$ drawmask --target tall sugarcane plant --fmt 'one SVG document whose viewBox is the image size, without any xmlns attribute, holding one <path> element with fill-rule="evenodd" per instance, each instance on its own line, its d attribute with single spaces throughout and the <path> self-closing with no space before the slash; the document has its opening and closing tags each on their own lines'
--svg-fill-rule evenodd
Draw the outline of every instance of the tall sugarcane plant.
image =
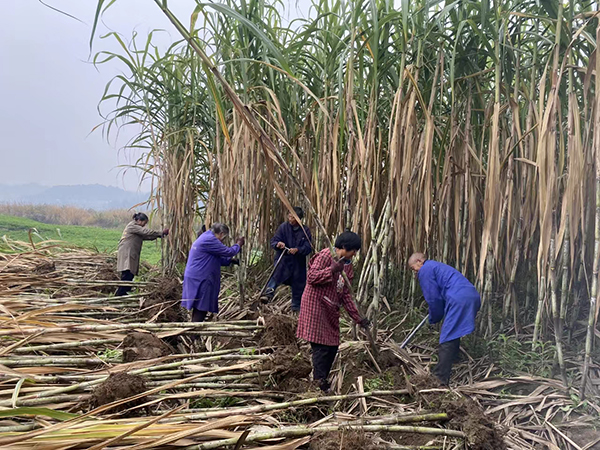
<svg viewBox="0 0 600 450">
<path fill-rule="evenodd" d="M 113 125 L 124 119 L 143 128 L 133 144 L 148 147 L 148 158 L 138 163 L 144 172 L 158 175 L 157 192 L 166 221 L 182 227 L 181 233 L 191 237 L 191 223 L 182 217 L 193 212 L 200 197 L 206 206 L 207 221 L 227 221 L 262 247 L 289 206 L 302 203 L 310 213 L 305 221 L 318 224 L 315 245 L 318 249 L 345 227 L 361 233 L 364 243 L 358 298 L 372 317 L 382 319 L 386 297 L 399 294 L 386 288 L 390 266 L 403 266 L 412 251 L 426 251 L 429 257 L 455 265 L 485 293 L 479 329 L 490 336 L 500 332 L 532 333 L 534 344 L 553 339 L 564 383 L 572 383 L 563 354 L 580 349 L 575 339 L 565 348 L 563 327 L 578 327 L 587 316 L 586 372 L 594 369 L 591 363 L 596 316 L 596 294 L 598 258 L 594 207 L 597 165 L 596 115 L 598 110 L 594 60 L 598 19 L 593 2 L 521 1 L 407 2 L 314 0 L 309 18 L 284 22 L 285 3 L 251 0 L 198 3 L 190 20 L 190 36 L 183 26 L 177 27 L 188 40 L 161 52 L 149 44 L 140 49 L 124 46 L 120 53 L 102 55 L 122 60 L 126 72 L 108 87 L 105 98 L 122 100 L 108 117 Z M 167 252 L 171 261 L 179 260 L 189 242 L 178 235 Z M 148 7 L 159 7 L 177 24 L 165 1 L 148 1 Z M 401 284 L 407 306 L 413 303 L 408 277 Z M 97 19 L 106 3 L 99 1 Z"/>
</svg>

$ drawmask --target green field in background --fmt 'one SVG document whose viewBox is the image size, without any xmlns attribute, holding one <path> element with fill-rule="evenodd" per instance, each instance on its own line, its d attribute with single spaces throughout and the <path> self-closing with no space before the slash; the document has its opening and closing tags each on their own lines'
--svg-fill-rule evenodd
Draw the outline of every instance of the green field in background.
<svg viewBox="0 0 600 450">
<path fill-rule="evenodd" d="M 95 249 L 101 252 L 115 252 L 122 232 L 120 229 L 108 229 L 93 227 L 66 225 L 56 225 L 46 224 L 29 219 L 0 214 L 0 237 L 5 236 L 10 239 L 29 242 L 28 233 L 30 229 L 35 229 L 33 236 L 34 242 L 45 240 L 57 240 L 87 248 Z M 161 257 L 160 240 L 144 242 L 141 258 L 151 264 L 157 264 Z"/>
</svg>

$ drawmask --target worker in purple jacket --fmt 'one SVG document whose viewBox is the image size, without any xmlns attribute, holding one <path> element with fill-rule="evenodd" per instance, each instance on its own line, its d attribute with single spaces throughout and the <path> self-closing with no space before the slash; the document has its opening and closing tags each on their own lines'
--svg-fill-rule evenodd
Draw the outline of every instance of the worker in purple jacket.
<svg viewBox="0 0 600 450">
<path fill-rule="evenodd" d="M 439 342 L 438 353 L 438 362 L 432 372 L 444 386 L 449 384 L 453 364 L 458 358 L 460 346 L 460 338 L 469 334 L 475 330 L 475 319 L 481 304 L 479 294 L 473 285 L 457 270 L 445 264 L 427 259 L 423 253 L 415 253 L 409 259 L 408 264 L 411 270 L 417 274 L 424 297 L 429 307 L 429 323 L 434 324 L 443 321 Z"/>
<path fill-rule="evenodd" d="M 306 283 L 307 272 L 306 263 L 306 257 L 312 252 L 312 236 L 308 227 L 300 225 L 294 216 L 289 212 L 288 220 L 280 225 L 271 241 L 271 246 L 275 251 L 275 263 L 284 252 L 283 258 L 272 276 L 262 297 L 263 302 L 268 302 L 274 297 L 277 287 L 282 284 L 290 285 L 292 293 L 292 312 L 299 312 L 302 297 Z M 301 221 L 304 217 L 304 211 L 299 207 L 295 207 L 294 211 Z"/>
<path fill-rule="evenodd" d="M 189 254 L 184 275 L 182 298 L 182 306 L 192 311 L 192 322 L 204 322 L 208 312 L 218 313 L 218 299 L 220 287 L 221 266 L 227 266 L 231 264 L 239 264 L 239 260 L 233 259 L 240 251 L 245 242 L 243 237 L 238 238 L 235 245 L 228 247 L 221 242 L 229 235 L 229 229 L 226 224 L 214 223 L 211 228 L 200 235 L 193 244 Z"/>
</svg>

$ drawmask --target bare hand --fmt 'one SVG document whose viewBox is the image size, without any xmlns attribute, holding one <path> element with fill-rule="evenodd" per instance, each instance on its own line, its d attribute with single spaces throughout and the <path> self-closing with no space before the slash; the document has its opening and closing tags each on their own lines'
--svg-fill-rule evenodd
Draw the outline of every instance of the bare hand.
<svg viewBox="0 0 600 450">
<path fill-rule="evenodd" d="M 295 255 L 298 251 L 298 249 L 297 248 L 293 248 L 289 250 L 289 252 L 291 255 Z"/>
<path fill-rule="evenodd" d="M 240 247 L 244 246 L 245 242 L 245 238 L 243 237 L 238 237 L 238 239 L 236 241 L 237 245 L 241 246 Z"/>
<path fill-rule="evenodd" d="M 162 233 L 163 236 L 168 236 L 169 234 L 169 229 L 167 228 L 165 228 Z"/>
<path fill-rule="evenodd" d="M 283 242 L 278 242 L 276 246 L 279 249 L 284 249 L 285 247 L 285 243 Z"/>
<path fill-rule="evenodd" d="M 331 270 L 333 275 L 338 274 L 342 272 L 344 268 L 345 264 L 341 261 L 337 261 L 333 260 L 331 264 Z"/>
</svg>

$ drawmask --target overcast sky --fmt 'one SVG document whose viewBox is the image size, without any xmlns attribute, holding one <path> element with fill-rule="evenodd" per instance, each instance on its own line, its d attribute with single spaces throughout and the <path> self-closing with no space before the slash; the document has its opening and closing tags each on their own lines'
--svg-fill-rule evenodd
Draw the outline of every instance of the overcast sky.
<svg viewBox="0 0 600 450">
<path fill-rule="evenodd" d="M 0 154 L 2 158 L 2 174 L 0 184 L 19 184 L 36 182 L 45 185 L 100 184 L 117 186 L 130 190 L 138 190 L 139 175 L 131 171 L 125 173 L 116 166 L 127 164 L 135 156 L 117 151 L 128 140 L 123 135 L 117 142 L 105 140 L 100 130 L 92 131 L 102 120 L 97 111 L 97 106 L 107 82 L 121 70 L 116 63 L 94 67 L 90 62 L 89 41 L 97 0 L 45 0 L 45 2 L 80 19 L 82 23 L 49 9 L 37 0 L 3 1 L 0 17 Z M 116 30 L 128 39 L 134 30 L 144 37 L 150 30 L 160 28 L 167 30 L 161 38 L 165 44 L 181 39 L 153 0 L 118 0 L 104 15 L 97 36 Z M 195 0 L 170 1 L 170 7 L 183 23 L 187 23 L 195 5 Z M 115 49 L 114 44 L 96 38 L 93 51 Z M 297 6 L 308 4 L 308 0 L 301 0 Z"/>
</svg>

